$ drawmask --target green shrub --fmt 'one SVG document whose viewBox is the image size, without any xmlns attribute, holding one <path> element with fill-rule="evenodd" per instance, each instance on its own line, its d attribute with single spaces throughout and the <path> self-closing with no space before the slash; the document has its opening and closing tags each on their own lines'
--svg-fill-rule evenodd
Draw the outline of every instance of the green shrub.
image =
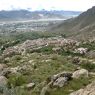
<svg viewBox="0 0 95 95">
<path fill-rule="evenodd" d="M 9 87 L 14 86 L 12 87 L 20 86 L 26 83 L 26 78 L 22 75 L 14 75 L 10 77 L 8 81 L 8 85 Z"/>
<path fill-rule="evenodd" d="M 81 64 L 81 66 L 89 71 L 95 71 L 95 64 L 89 63 L 83 63 L 85 64 Z"/>
</svg>

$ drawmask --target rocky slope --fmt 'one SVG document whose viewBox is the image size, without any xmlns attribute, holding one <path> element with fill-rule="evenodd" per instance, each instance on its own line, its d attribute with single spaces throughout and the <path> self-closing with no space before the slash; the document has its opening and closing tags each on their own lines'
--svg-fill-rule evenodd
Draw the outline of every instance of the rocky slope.
<svg viewBox="0 0 95 95">
<path fill-rule="evenodd" d="M 54 27 L 54 31 L 60 32 L 64 34 L 66 34 L 66 35 L 71 37 L 71 36 L 76 38 L 77 39 L 86 39 L 95 37 L 95 18 L 94 20 L 95 16 L 95 6 L 93 7 L 90 9 L 89 9 L 85 12 L 84 12 L 78 16 L 78 17 L 67 20 L 66 21 L 62 23 L 57 26 Z"/>
<path fill-rule="evenodd" d="M 48 95 L 79 95 L 77 94 L 80 90 L 78 89 L 82 89 L 80 93 L 85 90 L 87 92 L 86 88 L 87 89 L 92 91 L 94 88 L 95 72 L 95 56 L 93 56 L 95 48 L 91 48 L 90 45 L 95 45 L 95 41 L 83 42 L 79 42 L 71 39 L 67 39 L 62 37 L 51 37 L 47 38 L 42 38 L 31 40 L 26 40 L 26 41 L 13 46 L 7 47 L 4 49 L 0 57 L 0 95 Z M 90 88 L 89 85 L 90 83 L 92 83 Z M 2 51 L 3 46 L 2 44 L 1 49 Z M 88 92 L 87 94 L 83 94 L 85 95 L 89 95 Z M 90 95 L 94 95 L 94 91 L 93 93 Z M 79 90 L 78 92 L 74 92 L 78 90 Z"/>
</svg>

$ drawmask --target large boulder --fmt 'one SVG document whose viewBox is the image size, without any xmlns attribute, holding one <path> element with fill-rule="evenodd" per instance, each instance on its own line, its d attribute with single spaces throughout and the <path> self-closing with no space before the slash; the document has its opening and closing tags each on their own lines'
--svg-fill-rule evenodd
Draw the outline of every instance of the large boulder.
<svg viewBox="0 0 95 95">
<path fill-rule="evenodd" d="M 74 53 L 77 53 L 82 54 L 82 55 L 87 53 L 88 49 L 89 48 L 84 48 L 83 47 L 75 49 Z"/>
<path fill-rule="evenodd" d="M 0 87 L 2 87 L 6 86 L 8 81 L 6 77 L 4 76 L 0 76 Z"/>
<path fill-rule="evenodd" d="M 70 94 L 71 95 L 95 95 L 95 81 L 93 82 L 86 87 L 87 88 L 81 89 Z"/>
<path fill-rule="evenodd" d="M 18 51 L 18 47 L 8 47 L 10 48 L 6 48 L 3 52 L 3 56 L 6 57 L 11 57 L 11 56 L 20 54 L 19 49 Z"/>
<path fill-rule="evenodd" d="M 83 76 L 84 77 L 88 77 L 88 70 L 84 69 L 80 69 L 80 70 L 75 71 L 72 76 L 74 78 L 78 78 Z"/>
<path fill-rule="evenodd" d="M 7 69 L 7 65 L 5 64 L 0 64 L 0 72 L 2 72 L 6 67 Z"/>
<path fill-rule="evenodd" d="M 46 86 L 42 88 L 40 95 L 50 95 L 48 94 L 49 92 L 49 88 L 52 87 L 63 87 L 69 80 L 70 78 L 71 80 L 72 73 L 66 72 L 63 72 L 59 73 L 55 75 L 51 76 L 53 77 L 48 77 L 47 80 L 47 85 Z"/>
<path fill-rule="evenodd" d="M 68 80 L 68 78 L 66 77 L 59 77 L 55 82 L 54 80 L 53 86 L 59 87 L 63 87 L 66 83 Z"/>
<path fill-rule="evenodd" d="M 68 77 L 66 78 L 70 79 L 72 75 L 72 73 L 68 72 L 63 72 L 59 73 L 55 75 L 54 74 L 51 78 L 51 80 L 55 80 L 54 81 L 59 78 L 62 77 Z"/>
</svg>

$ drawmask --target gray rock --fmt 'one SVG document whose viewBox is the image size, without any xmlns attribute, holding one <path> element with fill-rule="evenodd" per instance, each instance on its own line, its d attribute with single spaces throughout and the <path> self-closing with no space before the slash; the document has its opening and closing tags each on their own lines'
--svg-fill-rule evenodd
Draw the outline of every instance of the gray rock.
<svg viewBox="0 0 95 95">
<path fill-rule="evenodd" d="M 35 85 L 35 83 L 30 83 L 26 85 L 27 90 L 28 89 L 32 89 Z"/>
<path fill-rule="evenodd" d="M 93 82 L 87 86 L 83 89 L 81 89 L 70 94 L 71 95 L 95 95 L 95 81 Z"/>
<path fill-rule="evenodd" d="M 59 73 L 55 75 L 52 76 L 51 80 L 55 80 L 61 77 L 67 77 L 68 79 L 71 78 L 72 74 L 73 73 L 67 72 L 62 72 L 60 73 Z"/>
<path fill-rule="evenodd" d="M 82 76 L 84 77 L 88 77 L 88 70 L 84 69 L 80 69 L 80 70 L 75 71 L 72 76 L 74 78 L 78 78 Z"/>
<path fill-rule="evenodd" d="M 80 48 L 75 49 L 74 53 L 86 54 L 88 50 L 89 49 L 85 48 L 82 47 Z"/>
<path fill-rule="evenodd" d="M 68 80 L 67 77 L 61 77 L 57 79 L 53 84 L 53 86 L 62 87 L 65 85 L 65 82 L 66 84 Z"/>
<path fill-rule="evenodd" d="M 40 94 L 41 95 L 46 95 L 47 92 L 49 88 L 50 87 L 47 86 L 43 87 L 43 88 Z"/>
<path fill-rule="evenodd" d="M 6 86 L 8 81 L 6 77 L 4 76 L 0 76 L 0 87 L 2 87 Z"/>
<path fill-rule="evenodd" d="M 72 61 L 74 64 L 79 64 L 80 60 L 79 57 L 74 57 Z"/>
<path fill-rule="evenodd" d="M 3 68 L 7 68 L 7 65 L 3 64 L 0 64 L 0 72 L 1 72 L 5 69 Z"/>
</svg>

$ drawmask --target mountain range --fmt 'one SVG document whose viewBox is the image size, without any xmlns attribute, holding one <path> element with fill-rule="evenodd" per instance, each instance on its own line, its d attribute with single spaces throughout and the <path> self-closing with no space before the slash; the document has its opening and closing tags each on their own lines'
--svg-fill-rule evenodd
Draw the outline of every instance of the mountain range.
<svg viewBox="0 0 95 95">
<path fill-rule="evenodd" d="M 18 10 L 4 11 L 0 11 L 0 21 L 5 21 L 20 20 L 33 20 L 37 19 L 35 20 L 40 19 L 53 19 L 51 18 L 56 19 L 66 19 L 72 17 L 74 17 L 80 14 L 82 12 L 76 11 L 61 11 L 63 10 L 59 11 L 55 10 L 48 11 L 43 9 L 44 10 L 36 11 L 22 10 Z"/>
</svg>

